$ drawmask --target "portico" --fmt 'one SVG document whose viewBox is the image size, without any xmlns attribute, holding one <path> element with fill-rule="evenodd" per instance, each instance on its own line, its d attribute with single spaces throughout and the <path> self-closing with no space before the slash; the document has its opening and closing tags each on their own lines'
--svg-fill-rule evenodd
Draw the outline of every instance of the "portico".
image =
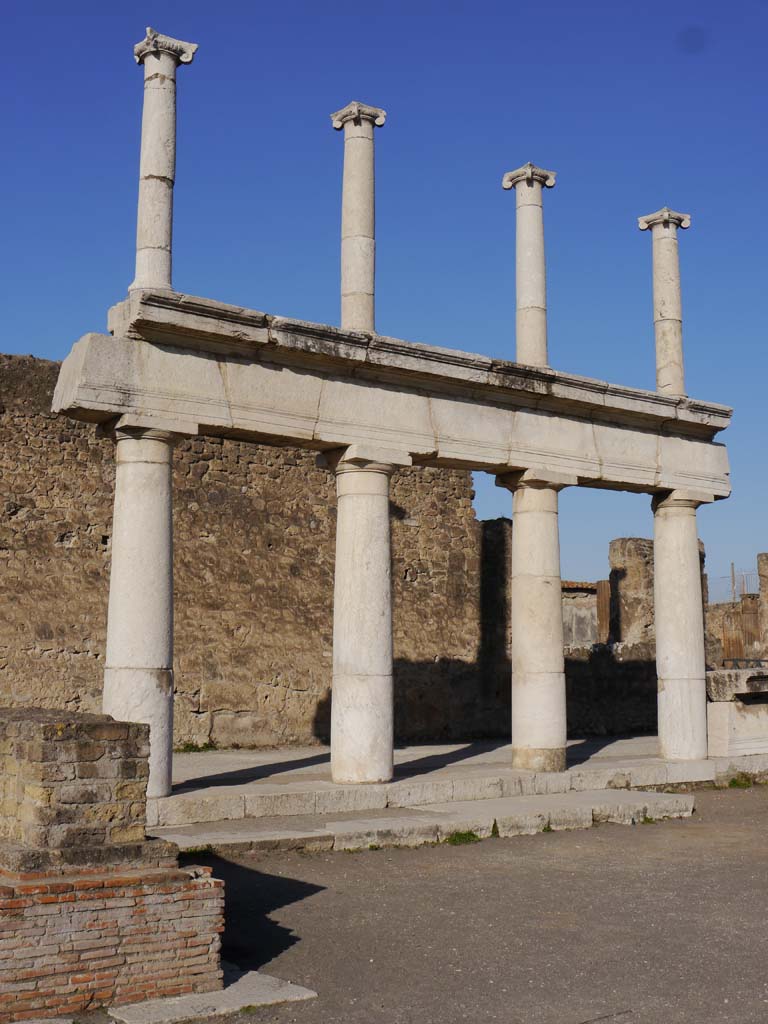
<svg viewBox="0 0 768 1024">
<path fill-rule="evenodd" d="M 335 587 L 331 758 L 334 783 L 384 783 L 393 774 L 391 593 L 389 535 L 389 479 L 399 466 L 442 466 L 492 472 L 514 495 L 512 614 L 512 766 L 537 771 L 564 770 L 566 733 L 557 492 L 570 485 L 644 492 L 653 499 L 656 542 L 656 597 L 661 755 L 674 760 L 707 756 L 702 618 L 695 508 L 730 494 L 727 453 L 714 437 L 729 424 L 730 409 L 686 397 L 680 372 L 669 387 L 667 370 L 659 370 L 659 388 L 651 392 L 558 372 L 548 365 L 542 195 L 556 175 L 529 164 L 503 178 L 517 198 L 517 363 L 381 336 L 374 327 L 374 127 L 385 123 L 383 110 L 354 102 L 331 116 L 346 137 L 342 206 L 342 328 L 299 321 L 174 291 L 170 276 L 170 185 L 157 203 L 148 197 L 153 171 L 141 180 L 136 276 L 127 298 L 109 311 L 109 334 L 86 334 L 63 363 L 53 410 L 100 426 L 115 438 L 118 460 L 104 707 L 119 718 L 150 723 L 151 730 L 150 797 L 167 796 L 171 785 L 173 625 L 171 453 L 175 439 L 199 434 L 302 447 L 315 451 L 336 476 L 338 501 Z M 142 143 L 142 169 L 162 138 L 165 153 L 175 137 L 175 103 L 162 102 L 147 88 Z M 149 32 L 143 46 L 167 56 L 163 82 L 194 46 Z M 673 324 L 657 347 L 657 359 L 682 368 L 680 332 Z M 654 279 L 668 282 L 676 264 L 654 235 Z M 149 243 L 145 226 L 162 221 L 162 244 Z"/>
</svg>

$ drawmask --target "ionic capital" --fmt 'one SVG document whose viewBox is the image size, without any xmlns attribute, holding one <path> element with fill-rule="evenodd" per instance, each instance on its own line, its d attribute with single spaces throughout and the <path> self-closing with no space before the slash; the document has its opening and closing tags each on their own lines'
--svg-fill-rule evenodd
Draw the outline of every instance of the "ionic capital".
<svg viewBox="0 0 768 1024">
<path fill-rule="evenodd" d="M 530 470 L 517 470 L 497 475 L 495 479 L 496 486 L 513 491 L 523 487 L 535 489 L 547 489 L 559 491 L 566 487 L 579 485 L 577 476 L 552 470 Z"/>
<path fill-rule="evenodd" d="M 715 501 L 714 494 L 681 490 L 668 491 L 652 495 L 652 512 L 673 510 L 682 511 L 695 510 L 702 505 Z"/>
<path fill-rule="evenodd" d="M 367 445 L 353 444 L 346 447 L 329 450 L 318 455 L 316 460 L 318 467 L 329 469 L 336 473 L 365 469 L 378 472 L 384 472 L 393 473 L 397 468 L 412 466 L 412 459 L 410 455 L 400 450 L 380 448 Z"/>
<path fill-rule="evenodd" d="M 513 188 L 518 184 L 524 181 L 530 183 L 535 181 L 540 183 L 542 186 L 550 188 L 554 187 L 556 180 L 556 172 L 543 169 L 529 162 L 518 169 L 505 173 L 502 179 L 502 185 L 503 189 L 508 190 Z"/>
<path fill-rule="evenodd" d="M 341 130 L 347 122 L 352 121 L 359 124 L 362 120 L 366 120 L 379 127 L 384 125 L 386 118 L 386 110 L 353 101 L 338 111 L 330 115 L 334 129 Z"/>
<path fill-rule="evenodd" d="M 671 224 L 677 227 L 685 229 L 689 227 L 691 223 L 691 218 L 689 214 L 682 213 L 674 211 L 667 207 L 664 207 L 654 213 L 644 216 L 638 218 L 638 225 L 640 230 L 647 230 L 656 225 L 661 225 L 668 226 Z"/>
<path fill-rule="evenodd" d="M 198 44 L 190 43 L 160 34 L 150 27 L 146 27 L 146 37 L 134 47 L 134 56 L 137 63 L 142 64 L 147 56 L 154 53 L 163 52 L 171 54 L 179 63 L 186 64 L 191 63 L 198 48 Z"/>
</svg>

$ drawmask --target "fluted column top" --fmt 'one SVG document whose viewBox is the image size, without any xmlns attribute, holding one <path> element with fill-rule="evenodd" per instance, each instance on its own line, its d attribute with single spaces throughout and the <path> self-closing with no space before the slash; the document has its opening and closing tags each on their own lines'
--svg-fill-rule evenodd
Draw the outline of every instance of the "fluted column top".
<svg viewBox="0 0 768 1024">
<path fill-rule="evenodd" d="M 163 52 L 171 54 L 179 63 L 186 64 L 191 63 L 198 48 L 198 44 L 187 42 L 163 35 L 150 27 L 146 27 L 146 37 L 134 46 L 134 56 L 137 63 L 142 64 L 147 56 L 154 53 Z"/>
<path fill-rule="evenodd" d="M 524 181 L 528 183 L 535 181 L 541 183 L 543 187 L 553 188 L 556 181 L 556 172 L 544 169 L 537 166 L 529 162 L 516 169 L 505 173 L 502 179 L 502 187 L 507 190 L 513 188 L 519 183 Z"/>
<path fill-rule="evenodd" d="M 667 226 L 672 224 L 676 227 L 685 229 L 689 227 L 691 223 L 691 218 L 689 214 L 677 212 L 665 206 L 654 213 L 644 216 L 638 218 L 638 225 L 640 230 L 647 230 L 656 225 L 661 224 Z"/>
<path fill-rule="evenodd" d="M 383 126 L 386 120 L 386 111 L 382 109 L 361 103 L 356 101 L 352 101 L 344 107 L 331 115 L 333 129 L 341 130 L 348 121 L 359 123 L 363 120 L 371 121 L 375 126 Z"/>
</svg>

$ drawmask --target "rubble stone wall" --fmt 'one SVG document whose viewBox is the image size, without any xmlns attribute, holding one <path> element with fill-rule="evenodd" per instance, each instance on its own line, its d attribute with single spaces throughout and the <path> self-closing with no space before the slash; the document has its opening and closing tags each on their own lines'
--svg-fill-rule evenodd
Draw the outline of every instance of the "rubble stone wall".
<svg viewBox="0 0 768 1024">
<path fill-rule="evenodd" d="M 336 507 L 334 479 L 307 451 L 202 437 L 179 444 L 174 457 L 176 743 L 254 746 L 314 741 L 328 737 L 330 703 L 333 574 Z M 114 473 L 113 444 L 91 426 L 53 416 L 49 410 L 59 364 L 29 357 L 0 356 L 0 653 L 0 704 L 99 712 L 104 659 Z M 402 739 L 496 735 L 501 727 L 498 700 L 508 700 L 508 678 L 481 678 L 480 663 L 490 664 L 481 615 L 496 622 L 498 610 L 487 593 L 481 610 L 482 525 L 473 516 L 471 475 L 467 472 L 424 468 L 400 471 L 392 481 L 394 628 L 398 736 Z"/>
</svg>

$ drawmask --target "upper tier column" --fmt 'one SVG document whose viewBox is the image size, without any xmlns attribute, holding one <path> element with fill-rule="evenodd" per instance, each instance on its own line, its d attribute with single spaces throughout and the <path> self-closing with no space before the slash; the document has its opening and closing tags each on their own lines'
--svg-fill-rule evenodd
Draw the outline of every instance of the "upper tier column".
<svg viewBox="0 0 768 1024">
<path fill-rule="evenodd" d="M 144 95 L 142 125 L 135 278 L 129 290 L 146 288 L 171 290 L 172 286 L 172 230 L 176 145 L 176 70 L 178 65 L 191 63 L 198 45 L 158 34 L 148 27 L 146 38 L 134 47 L 135 62 L 144 65 Z"/>
<path fill-rule="evenodd" d="M 677 228 L 689 228 L 691 221 L 690 216 L 665 207 L 655 213 L 639 218 L 638 223 L 641 230 L 651 230 L 652 238 L 654 325 L 655 334 L 657 391 L 672 396 L 685 396 L 683 351 L 682 344 L 682 312 Z"/>
<path fill-rule="evenodd" d="M 699 545 L 696 512 L 699 505 L 713 499 L 678 491 L 653 497 L 654 525 L 654 606 L 658 687 L 658 728 L 660 756 L 672 759 L 704 759 L 707 755 L 706 675 L 704 626 Z"/>
<path fill-rule="evenodd" d="M 375 185 L 374 128 L 385 123 L 386 111 L 357 102 L 353 102 L 331 115 L 333 128 L 344 131 L 344 161 L 342 203 L 341 256 L 341 327 L 350 329 L 373 332 L 375 328 Z"/>
<path fill-rule="evenodd" d="M 529 163 L 502 176 L 503 189 L 515 189 L 516 195 L 516 361 L 527 365 L 548 366 L 546 280 L 543 217 L 543 187 L 554 187 L 556 174 Z"/>
</svg>

